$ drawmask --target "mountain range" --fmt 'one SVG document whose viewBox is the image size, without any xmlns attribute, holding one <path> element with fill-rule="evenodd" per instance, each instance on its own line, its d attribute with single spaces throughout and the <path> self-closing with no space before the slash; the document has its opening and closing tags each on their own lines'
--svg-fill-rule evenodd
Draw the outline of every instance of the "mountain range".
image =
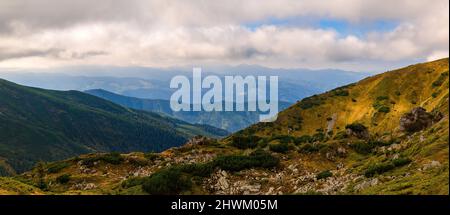
<svg viewBox="0 0 450 215">
<path fill-rule="evenodd" d="M 30 71 L 26 70 L 9 72 L 5 71 L 0 72 L 0 77 L 23 85 L 56 90 L 75 90 L 82 91 L 94 89 L 103 89 L 121 95 L 139 98 L 170 100 L 170 97 L 175 90 L 169 88 L 171 78 L 178 75 L 184 75 L 192 79 L 192 68 L 183 67 L 162 69 L 139 67 L 86 67 L 72 67 L 43 70 L 36 70 Z M 279 84 L 279 100 L 293 103 L 305 97 L 309 96 L 347 84 L 357 81 L 371 74 L 370 73 L 345 71 L 332 69 L 315 70 L 301 69 L 276 69 L 252 65 L 241 65 L 237 66 L 219 66 L 202 68 L 202 76 L 214 75 L 223 78 L 230 75 L 251 76 L 267 76 L 274 75 L 278 76 Z"/>
<path fill-rule="evenodd" d="M 188 194 L 242 194 L 265 195 L 297 194 L 302 195 L 339 194 L 449 194 L 449 108 L 449 58 L 439 60 L 413 65 L 369 77 L 357 82 L 339 87 L 324 93 L 304 98 L 288 108 L 280 112 L 276 121 L 257 123 L 221 139 L 194 137 L 182 146 L 171 148 L 160 153 L 131 152 L 126 154 L 110 153 L 87 154 L 56 162 L 41 163 L 31 170 L 14 177 L 0 178 L 0 193 L 15 194 Z"/>
<path fill-rule="evenodd" d="M 224 130 L 205 125 L 198 125 L 189 123 L 160 114 L 141 111 L 123 107 L 91 95 L 77 91 L 54 91 L 22 86 L 0 79 L 0 172 L 4 174 L 9 173 L 22 172 L 29 169 L 39 161 L 50 161 L 59 160 L 85 153 L 113 151 L 121 152 L 142 151 L 160 151 L 170 147 L 182 145 L 190 138 L 197 135 L 204 135 L 214 137 L 224 136 L 229 133 Z"/>
<path fill-rule="evenodd" d="M 139 110 L 161 113 L 189 122 L 197 124 L 204 124 L 219 128 L 221 128 L 231 132 L 235 132 L 259 121 L 259 115 L 263 113 L 259 111 L 231 111 L 227 112 L 223 111 L 210 111 L 212 112 L 202 111 L 197 112 L 191 111 L 173 111 L 170 107 L 170 101 L 158 99 L 143 99 L 119 95 L 102 89 L 86 90 L 85 92 L 87 93 L 110 101 L 123 106 Z M 290 106 L 291 103 L 280 101 L 278 103 L 280 111 Z M 247 107 L 247 103 L 245 103 L 243 107 Z"/>
</svg>

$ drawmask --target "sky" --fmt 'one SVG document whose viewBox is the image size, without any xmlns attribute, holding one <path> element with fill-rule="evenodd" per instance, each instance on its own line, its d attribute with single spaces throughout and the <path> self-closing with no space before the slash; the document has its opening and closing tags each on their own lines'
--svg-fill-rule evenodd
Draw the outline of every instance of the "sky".
<svg viewBox="0 0 450 215">
<path fill-rule="evenodd" d="M 384 71 L 414 63 L 435 60 L 449 55 L 449 0 L 248 0 L 130 0 L 126 1 L 106 0 L 0 0 L 0 69 L 36 69 L 86 65 L 162 67 L 253 64 L 274 68 L 330 68 L 357 71 Z"/>
</svg>

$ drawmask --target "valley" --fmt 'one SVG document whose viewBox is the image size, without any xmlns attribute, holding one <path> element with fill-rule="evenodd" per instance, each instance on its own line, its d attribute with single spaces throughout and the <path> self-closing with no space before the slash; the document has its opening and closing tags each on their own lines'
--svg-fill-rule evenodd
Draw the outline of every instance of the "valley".
<svg viewBox="0 0 450 215">
<path fill-rule="evenodd" d="M 32 170 L 10 177 L 0 177 L 0 194 L 109 194 L 118 195 L 155 194 L 223 194 L 280 195 L 290 194 L 301 195 L 373 194 L 380 195 L 392 194 L 413 195 L 440 194 L 448 195 L 449 163 L 449 144 L 448 133 L 449 59 L 445 59 L 418 64 L 372 76 L 351 84 L 305 98 L 280 112 L 276 121 L 256 123 L 223 138 L 216 138 L 196 136 L 183 144 L 175 144 L 169 149 L 159 152 L 145 151 L 138 147 L 128 148 L 127 153 L 96 152 L 92 151 L 53 162 L 40 162 Z M 114 105 L 108 102 L 100 110 L 123 112 L 135 117 L 148 114 Z M 2 83 L 0 90 L 8 89 L 15 85 Z M 80 102 L 78 97 L 65 96 L 73 101 Z M 169 144 L 169 140 L 161 140 L 156 144 Z M 8 112 L 0 108 L 0 118 Z M 5 145 L 0 145 L 4 151 Z"/>
</svg>

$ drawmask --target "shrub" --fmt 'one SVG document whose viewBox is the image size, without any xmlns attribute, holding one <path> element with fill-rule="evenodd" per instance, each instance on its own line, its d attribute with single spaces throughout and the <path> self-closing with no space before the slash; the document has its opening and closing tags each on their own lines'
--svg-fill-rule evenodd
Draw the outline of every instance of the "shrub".
<svg viewBox="0 0 450 215">
<path fill-rule="evenodd" d="M 187 174 L 183 174 L 180 168 L 176 167 L 171 167 L 173 168 L 164 169 L 153 174 L 149 177 L 144 179 L 142 186 L 142 189 L 146 192 L 150 194 L 157 195 L 174 195 L 179 193 L 182 191 L 189 189 L 192 185 L 190 178 Z"/>
<path fill-rule="evenodd" d="M 312 136 L 311 141 L 312 142 L 317 142 L 315 141 L 322 142 L 326 139 L 326 135 L 324 133 L 320 132 L 317 132 L 319 133 L 316 133 Z"/>
<path fill-rule="evenodd" d="M 361 132 L 365 132 L 363 131 L 367 130 L 367 127 L 360 123 L 351 123 L 353 124 L 346 125 L 345 128 L 347 129 L 351 129 L 352 131 L 360 133 Z"/>
<path fill-rule="evenodd" d="M 60 184 L 65 184 L 69 182 L 71 178 L 71 175 L 69 174 L 64 174 L 60 176 L 59 175 L 56 179 L 56 183 L 57 182 Z"/>
<path fill-rule="evenodd" d="M 288 143 L 293 142 L 295 138 L 293 136 L 285 135 L 277 135 L 275 136 L 274 136 L 270 139 L 273 140 L 278 140 L 282 143 Z"/>
<path fill-rule="evenodd" d="M 257 143 L 259 148 L 264 148 L 268 145 L 268 141 L 266 139 L 262 139 L 257 142 L 259 143 Z"/>
<path fill-rule="evenodd" d="M 121 186 L 124 188 L 128 188 L 136 186 L 141 185 L 144 183 L 145 179 L 144 177 L 133 177 L 129 178 L 125 180 L 121 183 Z"/>
<path fill-rule="evenodd" d="M 334 93 L 335 96 L 348 96 L 349 94 L 350 93 L 346 90 L 335 90 Z"/>
<path fill-rule="evenodd" d="M 307 109 L 311 108 L 315 106 L 318 106 L 322 104 L 322 102 L 318 96 L 316 95 L 310 97 L 302 99 L 299 105 L 302 109 Z"/>
<path fill-rule="evenodd" d="M 161 156 L 157 153 L 152 152 L 148 152 L 144 154 L 144 157 L 148 160 L 153 161 L 159 158 Z"/>
<path fill-rule="evenodd" d="M 379 112 L 385 113 L 389 113 L 390 112 L 390 108 L 386 106 L 383 106 L 379 108 L 378 111 Z"/>
<path fill-rule="evenodd" d="M 57 173 L 61 171 L 63 169 L 71 165 L 69 164 L 71 163 L 66 162 L 62 161 L 64 162 L 57 162 L 49 164 L 48 167 L 47 172 L 50 173 Z"/>
<path fill-rule="evenodd" d="M 294 139 L 294 143 L 297 145 L 303 143 L 307 143 L 312 141 L 312 137 L 308 135 L 304 135 L 302 136 L 301 136 L 297 138 Z"/>
<path fill-rule="evenodd" d="M 389 171 L 395 168 L 396 167 L 400 167 L 410 163 L 412 161 L 408 158 L 397 158 L 399 159 L 395 159 L 387 163 L 383 163 L 375 165 L 370 165 L 364 173 L 364 175 L 367 177 L 371 177 L 377 174 L 381 174 L 385 172 Z"/>
<path fill-rule="evenodd" d="M 338 140 L 348 138 L 348 136 L 346 132 L 344 131 L 339 131 L 335 136 L 333 139 Z"/>
<path fill-rule="evenodd" d="M 257 146 L 257 142 L 258 142 L 260 138 L 256 136 L 241 136 L 237 135 L 239 136 L 233 136 L 232 139 L 231 145 L 239 149 L 243 149 L 254 148 Z"/>
<path fill-rule="evenodd" d="M 308 144 L 301 145 L 299 149 L 299 152 L 302 153 L 311 153 L 318 152 L 321 148 L 325 147 L 325 144 L 316 144 L 306 143 Z"/>
<path fill-rule="evenodd" d="M 411 159 L 407 158 L 398 158 L 393 160 L 392 159 L 392 164 L 397 167 L 403 166 L 410 163 L 411 161 Z"/>
<path fill-rule="evenodd" d="M 327 178 L 332 176 L 333 175 L 331 171 L 327 170 L 325 171 L 323 171 L 317 174 L 316 177 L 318 180 Z"/>
<path fill-rule="evenodd" d="M 439 87 L 444 83 L 446 79 L 449 75 L 449 72 L 448 71 L 441 73 L 441 75 L 437 78 L 439 79 L 435 80 L 432 84 L 432 87 Z"/>
<path fill-rule="evenodd" d="M 214 166 L 213 163 L 206 163 L 202 164 L 194 163 L 195 164 L 191 164 L 183 165 L 179 167 L 182 172 L 187 173 L 188 173 L 194 176 L 205 177 L 209 176 L 214 170 Z"/>
<path fill-rule="evenodd" d="M 388 100 L 390 98 L 387 96 L 379 96 L 375 99 L 378 101 Z"/>
<path fill-rule="evenodd" d="M 391 170 L 395 168 L 395 166 L 391 163 L 386 163 L 388 164 L 383 164 L 373 165 L 369 166 L 365 172 L 364 173 L 365 176 L 367 177 L 371 177 L 377 174 L 380 174 Z"/>
<path fill-rule="evenodd" d="M 262 150 L 257 150 L 253 152 L 248 156 L 238 155 L 221 156 L 217 157 L 214 161 L 214 165 L 224 170 L 231 171 L 239 171 L 244 169 L 261 167 L 262 168 L 269 168 L 277 166 L 279 162 L 277 158 Z"/>
<path fill-rule="evenodd" d="M 286 153 L 289 149 L 288 144 L 284 142 L 283 143 L 275 144 L 271 144 L 269 145 L 269 149 L 274 152 L 282 153 Z"/>
<path fill-rule="evenodd" d="M 385 146 L 390 145 L 393 143 L 393 140 L 387 142 L 381 141 L 375 141 L 369 140 L 371 141 L 363 142 L 357 142 L 350 145 L 350 147 L 358 153 L 361 154 L 370 154 L 374 148 L 381 146 Z"/>
<path fill-rule="evenodd" d="M 104 154 L 96 157 L 86 158 L 82 160 L 82 164 L 88 166 L 93 166 L 94 162 L 101 161 L 111 164 L 116 165 L 121 164 L 124 160 L 124 159 L 120 153 L 116 152 L 112 152 L 110 153 Z"/>
</svg>

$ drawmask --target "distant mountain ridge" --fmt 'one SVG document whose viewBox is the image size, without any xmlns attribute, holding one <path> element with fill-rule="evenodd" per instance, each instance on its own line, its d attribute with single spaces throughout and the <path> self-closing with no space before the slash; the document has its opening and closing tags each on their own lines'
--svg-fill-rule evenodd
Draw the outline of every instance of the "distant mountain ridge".
<svg viewBox="0 0 450 215">
<path fill-rule="evenodd" d="M 152 113 L 126 108 L 103 99 L 84 93 L 76 91 L 62 91 L 46 90 L 18 85 L 11 82 L 0 79 L 0 168 L 4 172 L 11 167 L 18 172 L 27 170 L 39 161 L 52 161 L 87 153 L 115 151 L 122 152 L 137 151 L 159 151 L 185 143 L 188 139 L 196 135 L 201 135 L 217 137 L 228 135 L 227 131 L 209 126 L 192 124 L 160 114 Z"/>
<path fill-rule="evenodd" d="M 198 112 L 190 111 L 173 111 L 170 107 L 170 101 L 158 99 L 143 99 L 125 96 L 116 94 L 102 89 L 86 90 L 85 92 L 87 93 L 110 101 L 123 106 L 135 109 L 161 113 L 189 122 L 199 124 L 205 124 L 233 132 L 244 128 L 259 121 L 259 111 L 254 112 L 244 111 L 233 111 L 229 112 L 221 111 L 220 112 L 214 111 L 210 112 L 202 111 Z M 283 110 L 292 104 L 288 102 L 279 101 L 279 111 Z M 247 103 L 243 105 L 246 107 Z"/>
<path fill-rule="evenodd" d="M 193 69 L 188 67 L 163 69 L 139 67 L 94 67 L 73 67 L 61 68 L 49 70 L 12 72 L 4 71 L 0 72 L 0 77 L 24 85 L 48 89 L 65 90 L 76 90 L 83 91 L 93 89 L 102 89 L 122 95 L 140 98 L 170 100 L 170 97 L 174 90 L 169 88 L 170 79 L 177 75 L 184 75 L 191 78 Z M 237 66 L 224 66 L 202 67 L 202 76 L 215 75 L 221 78 L 227 75 L 254 76 L 266 76 L 275 75 L 279 77 L 279 100 L 293 103 L 305 97 L 320 93 L 330 89 L 357 81 L 370 75 L 369 73 L 347 71 L 332 69 L 313 70 L 305 69 L 276 69 L 253 65 L 241 65 Z"/>
</svg>

